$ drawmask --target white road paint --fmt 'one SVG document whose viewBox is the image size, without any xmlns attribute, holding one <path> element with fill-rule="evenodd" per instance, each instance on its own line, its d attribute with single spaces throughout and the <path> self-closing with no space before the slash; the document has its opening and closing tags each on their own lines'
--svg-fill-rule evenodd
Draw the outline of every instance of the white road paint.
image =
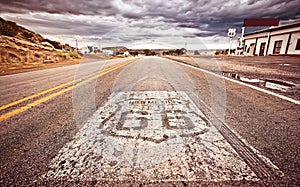
<svg viewBox="0 0 300 187">
<path fill-rule="evenodd" d="M 259 180 L 254 173 L 222 136 L 215 127 L 208 124 L 204 115 L 184 92 L 150 91 L 142 92 L 122 92 L 110 97 L 108 103 L 104 106 L 99 108 L 72 140 L 62 148 L 50 164 L 48 173 L 43 176 L 49 179 L 55 179 L 110 180 L 142 180 L 187 181 L 196 180 L 207 181 L 246 180 Z"/>
<path fill-rule="evenodd" d="M 172 61 L 177 63 L 178 64 L 189 67 L 193 69 L 199 70 L 203 72 L 217 77 L 222 78 L 235 83 L 245 86 L 258 91 L 274 96 L 286 101 L 288 101 L 295 104 L 300 105 L 300 101 L 298 100 L 293 99 L 286 96 L 281 95 L 259 87 L 249 84 L 236 80 L 232 79 L 229 78 L 212 72 L 204 69 L 180 62 L 173 60 Z"/>
<path fill-rule="evenodd" d="M 265 82 L 259 79 L 252 79 L 244 77 L 240 77 L 240 80 L 244 82 L 252 83 L 256 83 Z"/>
<path fill-rule="evenodd" d="M 288 86 L 287 86 L 271 82 L 266 81 L 266 83 L 265 87 L 268 88 L 278 90 L 285 92 L 290 88 L 292 87 Z"/>
</svg>

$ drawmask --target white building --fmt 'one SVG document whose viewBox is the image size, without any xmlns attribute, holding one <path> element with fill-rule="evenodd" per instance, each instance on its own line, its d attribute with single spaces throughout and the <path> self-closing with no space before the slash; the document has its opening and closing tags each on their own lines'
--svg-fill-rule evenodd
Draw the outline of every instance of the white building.
<svg viewBox="0 0 300 187">
<path fill-rule="evenodd" d="M 79 49 L 78 52 L 82 54 L 86 54 L 90 52 L 89 51 L 88 47 L 83 47 Z"/>
<path fill-rule="evenodd" d="M 129 51 L 126 51 L 122 54 L 126 57 L 128 57 L 130 55 Z"/>
<path fill-rule="evenodd" d="M 267 29 L 261 30 L 244 35 L 245 45 L 245 51 L 246 55 L 264 56 L 269 55 L 300 55 L 300 20 L 298 21 L 279 26 L 273 27 Z"/>
<path fill-rule="evenodd" d="M 107 49 L 103 49 L 102 52 L 107 55 L 113 55 L 114 53 L 114 51 L 112 50 Z"/>
</svg>

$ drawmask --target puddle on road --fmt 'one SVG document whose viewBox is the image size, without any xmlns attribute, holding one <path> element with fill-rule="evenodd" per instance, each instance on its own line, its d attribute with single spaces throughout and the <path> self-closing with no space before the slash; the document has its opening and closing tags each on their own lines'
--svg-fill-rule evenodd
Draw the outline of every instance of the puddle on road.
<svg viewBox="0 0 300 187">
<path fill-rule="evenodd" d="M 290 66 L 290 64 L 289 64 L 283 63 L 285 64 L 278 64 L 281 66 Z"/>
<path fill-rule="evenodd" d="M 292 88 L 295 87 L 295 85 L 290 83 L 274 80 L 267 80 L 265 83 L 265 87 L 268 88 L 277 90 L 285 92 L 290 91 L 288 90 Z"/>
<path fill-rule="evenodd" d="M 294 84 L 289 82 L 288 82 L 280 80 L 259 79 L 253 78 L 244 77 L 236 73 L 223 73 L 223 76 L 235 79 L 248 83 L 253 84 L 267 88 L 284 92 L 288 92 L 297 85 Z"/>
</svg>

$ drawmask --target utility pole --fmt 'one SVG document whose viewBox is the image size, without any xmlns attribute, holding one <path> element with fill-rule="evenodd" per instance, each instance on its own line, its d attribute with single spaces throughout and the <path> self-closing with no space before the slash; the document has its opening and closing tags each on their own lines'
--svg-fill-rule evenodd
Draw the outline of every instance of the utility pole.
<svg viewBox="0 0 300 187">
<path fill-rule="evenodd" d="M 242 27 L 241 41 L 243 42 L 244 40 L 245 27 Z"/>
<path fill-rule="evenodd" d="M 232 42 L 232 38 L 230 36 L 230 43 L 229 47 L 228 56 L 232 55 L 231 54 L 231 50 Z"/>
</svg>

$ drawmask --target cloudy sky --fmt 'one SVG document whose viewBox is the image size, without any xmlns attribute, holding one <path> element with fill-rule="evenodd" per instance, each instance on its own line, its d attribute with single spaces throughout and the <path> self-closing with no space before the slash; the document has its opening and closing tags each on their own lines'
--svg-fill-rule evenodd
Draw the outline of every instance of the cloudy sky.
<svg viewBox="0 0 300 187">
<path fill-rule="evenodd" d="M 189 49 L 207 49 L 226 48 L 228 45 L 227 28 L 232 27 L 236 27 L 239 35 L 244 18 L 271 17 L 280 18 L 281 23 L 300 19 L 300 13 L 299 8 L 300 0 L 192 0 L 87 0 L 0 0 L 0 17 L 9 20 L 14 21 L 23 26 L 50 39 L 65 42 L 75 47 L 75 40 L 78 40 L 79 47 L 89 45 L 102 46 L 100 47 L 119 45 L 130 46 L 136 44 L 156 42 L 168 44 Z M 254 28 L 246 28 L 247 32 Z"/>
</svg>

